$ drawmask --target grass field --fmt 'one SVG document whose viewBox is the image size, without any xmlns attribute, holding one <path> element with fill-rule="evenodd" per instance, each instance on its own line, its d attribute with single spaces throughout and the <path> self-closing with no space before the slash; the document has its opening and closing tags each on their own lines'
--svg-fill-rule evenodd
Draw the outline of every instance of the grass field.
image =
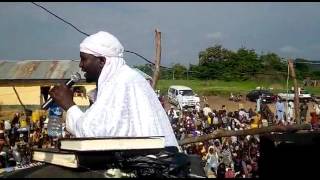
<svg viewBox="0 0 320 180">
<path fill-rule="evenodd" d="M 286 82 L 263 82 L 245 81 L 241 82 L 229 81 L 230 82 L 215 80 L 202 81 L 198 80 L 159 80 L 157 85 L 157 89 L 161 89 L 160 90 L 162 94 L 167 94 L 168 87 L 172 85 L 183 85 L 187 86 L 191 88 L 199 95 L 212 95 L 229 96 L 231 92 L 234 94 L 240 94 L 245 95 L 251 90 L 257 87 L 272 88 L 274 93 L 282 92 L 286 92 Z M 316 95 L 320 95 L 320 87 L 308 87 L 304 89 Z M 294 85 L 291 81 L 289 84 L 289 88 Z"/>
</svg>

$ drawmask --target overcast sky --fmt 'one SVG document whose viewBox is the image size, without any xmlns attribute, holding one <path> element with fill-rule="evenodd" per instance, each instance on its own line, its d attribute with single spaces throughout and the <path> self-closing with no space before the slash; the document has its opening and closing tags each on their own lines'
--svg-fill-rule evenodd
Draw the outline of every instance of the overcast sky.
<svg viewBox="0 0 320 180">
<path fill-rule="evenodd" d="M 115 35 L 127 50 L 135 51 L 154 62 L 155 50 L 154 39 L 156 27 L 162 32 L 162 65 L 170 66 L 174 63 L 180 63 L 185 65 L 198 63 L 198 52 L 217 43 L 228 49 L 235 50 L 243 46 L 250 49 L 255 49 L 258 54 L 269 52 L 274 52 L 285 58 L 304 58 L 312 60 L 320 60 L 320 3 L 316 2 L 310 3 L 284 3 L 272 2 L 268 3 L 256 2 L 245 3 L 223 2 L 184 2 L 139 2 L 102 2 L 88 3 L 44 2 L 39 4 L 47 8 L 70 22 L 86 33 L 92 34 L 102 30 L 107 31 Z M 10 3 L 0 2 L 0 60 L 42 59 L 79 59 L 79 45 L 85 36 L 43 10 L 28 2 L 14 2 Z M 129 65 L 144 64 L 144 60 L 133 55 L 125 54 L 126 60 Z"/>
</svg>

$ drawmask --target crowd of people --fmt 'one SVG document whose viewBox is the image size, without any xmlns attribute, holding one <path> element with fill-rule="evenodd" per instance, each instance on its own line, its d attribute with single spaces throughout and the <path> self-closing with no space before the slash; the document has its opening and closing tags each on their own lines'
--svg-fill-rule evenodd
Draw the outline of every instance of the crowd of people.
<svg viewBox="0 0 320 180">
<path fill-rule="evenodd" d="M 30 152 L 26 151 L 31 147 L 36 148 L 51 148 L 55 146 L 55 142 L 52 138 L 48 136 L 48 131 L 47 127 L 48 123 L 48 117 L 44 114 L 40 116 L 33 116 L 35 113 L 31 116 L 31 115 L 24 112 L 17 112 L 11 120 L 0 121 L 0 168 L 12 167 L 13 166 L 21 166 L 30 162 Z"/>
<path fill-rule="evenodd" d="M 202 108 L 199 102 L 195 107 L 181 109 L 177 109 L 174 105 L 166 112 L 170 120 L 177 139 L 182 140 L 186 138 L 199 136 L 211 133 L 219 129 L 236 131 L 254 128 L 266 127 L 272 125 L 287 125 L 295 123 L 293 120 L 293 103 L 289 101 L 289 110 L 285 111 L 284 101 L 279 99 L 276 104 L 274 114 L 270 109 L 268 104 L 258 101 L 255 109 L 245 109 L 240 101 L 238 111 L 228 111 L 225 105 L 222 105 L 220 109 L 211 109 L 209 104 L 205 103 Z M 182 146 L 183 150 L 188 154 L 197 154 L 202 158 L 204 167 L 207 177 L 212 177 L 223 178 L 227 177 L 242 178 L 255 178 L 259 177 L 258 170 L 259 148 L 259 135 L 249 136 L 237 136 L 225 137 L 214 139 L 208 141 L 189 144 Z M 314 104 L 314 111 L 311 111 L 311 123 L 316 129 L 319 117 L 319 104 Z M 306 114 L 308 110 L 307 102 L 303 102 L 300 107 L 301 111 L 302 121 L 306 121 Z"/>
<path fill-rule="evenodd" d="M 293 103 L 289 101 L 288 110 L 285 111 L 284 101 L 279 100 L 276 104 L 274 113 L 272 113 L 268 105 L 257 101 L 256 109 L 245 109 L 240 101 L 238 111 L 228 111 L 226 106 L 222 105 L 220 109 L 212 109 L 208 103 L 204 103 L 203 107 L 198 103 L 195 107 L 185 108 L 181 110 L 172 105 L 169 110 L 168 108 L 167 113 L 176 137 L 178 141 L 182 140 L 189 137 L 194 137 L 209 134 L 219 129 L 235 131 L 269 126 L 273 124 L 284 125 L 293 124 Z M 249 178 L 255 178 L 259 177 L 258 170 L 259 148 L 259 136 L 247 135 L 249 136 L 235 136 L 218 138 L 207 141 L 184 145 L 180 148 L 187 154 L 197 154 L 202 158 L 203 164 L 207 177 L 215 177 L 219 178 L 228 177 L 240 178 L 244 177 Z M 12 119 L 0 122 L 0 168 L 14 166 L 23 164 L 23 159 L 21 159 L 21 149 L 26 146 L 37 148 L 50 148 L 54 147 L 55 143 L 52 138 L 48 136 L 48 117 L 43 113 L 37 116 L 29 115 L 25 113 L 15 113 Z M 320 111 L 319 105 L 315 104 L 314 111 L 310 112 L 312 126 L 317 128 Z M 306 119 L 306 115 L 308 107 L 304 101 L 301 105 L 300 115 Z M 163 97 L 161 101 L 164 106 Z M 20 153 L 20 157 L 16 154 Z"/>
<path fill-rule="evenodd" d="M 286 101 L 280 98 L 278 98 L 276 103 L 275 104 L 275 120 L 274 120 L 276 124 L 285 125 L 290 125 L 295 123 L 294 118 L 295 120 L 295 116 L 294 101 L 292 100 Z M 317 102 L 313 103 L 312 109 L 309 109 L 308 102 L 308 99 L 302 100 L 298 109 L 299 117 L 302 123 L 305 123 L 309 121 L 307 121 L 307 117 L 309 114 L 311 118 L 309 123 L 311 123 L 313 129 L 318 129 L 319 125 L 320 109 L 320 104 L 316 103 Z"/>
<path fill-rule="evenodd" d="M 258 171 L 257 160 L 259 156 L 259 140 L 258 136 L 247 136 L 241 137 L 231 136 L 233 137 L 228 137 L 209 140 L 209 141 L 190 144 L 183 146 L 182 149 L 188 154 L 197 154 L 202 158 L 205 172 L 206 172 L 208 177 L 215 177 L 219 178 L 230 177 L 258 177 Z M 247 112 L 243 107 L 238 111 L 232 112 L 228 112 L 224 104 L 219 110 L 211 109 L 209 104 L 206 104 L 202 109 L 199 104 L 195 108 L 183 109 L 182 111 L 176 110 L 174 106 L 171 106 L 167 112 L 177 139 L 182 140 L 188 137 L 193 137 L 211 133 L 216 130 L 220 129 L 231 130 L 240 130 L 260 127 L 260 114 L 256 113 L 250 108 Z"/>
</svg>

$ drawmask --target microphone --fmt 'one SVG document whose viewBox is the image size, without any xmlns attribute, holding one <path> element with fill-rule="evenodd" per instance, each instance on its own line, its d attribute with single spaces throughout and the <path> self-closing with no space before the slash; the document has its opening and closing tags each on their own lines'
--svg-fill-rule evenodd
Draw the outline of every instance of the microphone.
<svg viewBox="0 0 320 180">
<path fill-rule="evenodd" d="M 65 85 L 69 87 L 70 88 L 81 79 L 81 75 L 77 72 L 71 75 L 71 79 L 66 82 Z M 50 97 L 41 107 L 43 109 L 48 109 L 50 105 L 55 101 Z"/>
</svg>

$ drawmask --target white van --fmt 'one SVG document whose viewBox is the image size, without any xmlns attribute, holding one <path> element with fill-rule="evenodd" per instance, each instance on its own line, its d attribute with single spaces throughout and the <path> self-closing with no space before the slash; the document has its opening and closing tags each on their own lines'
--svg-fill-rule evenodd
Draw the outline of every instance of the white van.
<svg viewBox="0 0 320 180">
<path fill-rule="evenodd" d="M 185 86 L 181 86 L 173 85 L 174 86 L 170 86 L 168 90 L 168 96 L 169 102 L 175 105 L 180 109 L 182 109 L 185 107 L 196 107 L 194 106 L 198 103 L 200 103 L 200 98 L 196 95 L 198 94 L 194 94 L 193 90 L 190 88 Z"/>
</svg>

